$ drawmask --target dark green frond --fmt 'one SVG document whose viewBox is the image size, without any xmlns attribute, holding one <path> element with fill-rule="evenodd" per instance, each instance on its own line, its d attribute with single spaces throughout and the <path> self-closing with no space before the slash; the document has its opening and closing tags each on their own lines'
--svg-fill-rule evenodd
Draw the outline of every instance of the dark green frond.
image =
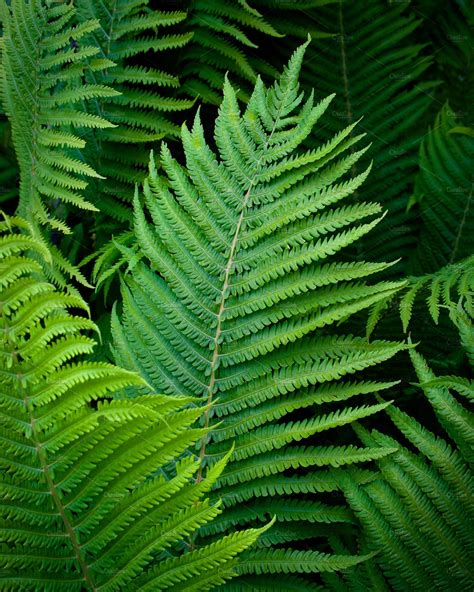
<svg viewBox="0 0 474 592">
<path fill-rule="evenodd" d="M 438 115 L 433 127 L 424 139 L 420 150 L 419 171 L 417 176 L 413 201 L 419 207 L 421 219 L 421 229 L 416 251 L 413 255 L 411 263 L 412 270 L 417 274 L 436 272 L 442 267 L 456 262 L 472 255 L 474 251 L 474 197 L 473 193 L 474 181 L 472 166 L 474 159 L 474 140 L 472 130 L 463 127 L 447 103 Z"/>
<path fill-rule="evenodd" d="M 239 99 L 248 100 L 251 88 L 259 73 L 267 77 L 277 73 L 262 58 L 252 55 L 257 47 L 254 38 L 258 33 L 265 37 L 281 37 L 278 31 L 266 20 L 265 15 L 254 8 L 255 2 L 224 0 L 217 2 L 213 0 L 195 0 L 189 8 L 186 26 L 192 36 L 190 42 L 183 51 L 180 58 L 182 74 L 182 91 L 189 95 L 217 105 L 220 103 L 222 86 L 226 73 L 230 74 L 232 81 L 238 84 L 240 90 Z"/>
<path fill-rule="evenodd" d="M 417 156 L 422 137 L 427 126 L 426 113 L 432 102 L 433 83 L 426 80 L 426 72 L 432 61 L 429 53 L 416 38 L 420 22 L 415 12 L 410 13 L 409 3 L 371 0 L 364 3 L 337 1 L 313 8 L 302 7 L 301 20 L 309 27 L 330 33 L 329 37 L 315 39 L 308 51 L 301 82 L 306 90 L 315 90 L 317 100 L 335 91 L 336 96 L 326 113 L 324 125 L 314 130 L 307 142 L 310 147 L 328 140 L 343 127 L 358 123 L 350 132 L 350 139 L 364 132 L 371 147 L 366 156 L 351 165 L 353 176 L 363 172 L 373 158 L 373 167 L 370 178 L 362 191 L 355 191 L 353 201 L 377 201 L 387 214 L 376 231 L 358 242 L 352 256 L 361 259 L 368 258 L 381 260 L 402 258 L 399 264 L 389 271 L 394 275 L 403 271 L 407 258 L 416 244 L 414 240 L 416 221 L 411 213 L 406 211 L 413 189 L 414 176 L 417 170 Z M 279 46 L 286 52 L 291 44 L 291 37 Z M 281 62 L 283 56 L 276 50 L 275 59 Z M 288 17 L 288 27 L 290 30 L 295 19 Z M 349 152 L 354 153 L 357 148 L 351 147 Z"/>
<path fill-rule="evenodd" d="M 108 220 L 112 219 L 121 223 L 131 220 L 132 212 L 130 205 L 134 185 L 142 181 L 146 174 L 149 150 L 153 142 L 164 137 L 174 137 L 179 135 L 179 127 L 172 118 L 173 113 L 186 112 L 193 104 L 193 100 L 176 97 L 176 89 L 179 85 L 178 77 L 161 66 L 171 51 L 186 46 L 193 34 L 180 31 L 179 26 L 187 17 L 186 12 L 178 10 L 172 11 L 151 10 L 148 1 L 132 2 L 126 0 L 97 2 L 92 0 L 77 0 L 78 11 L 83 19 L 96 18 L 99 25 L 92 38 L 99 50 L 101 58 L 110 64 L 97 72 L 89 72 L 88 78 L 98 80 L 103 84 L 110 85 L 117 91 L 117 95 L 99 100 L 92 106 L 93 112 L 106 118 L 116 126 L 96 133 L 90 157 L 96 159 L 101 173 L 107 177 L 107 182 L 99 182 L 89 191 L 90 197 Z M 99 246 L 104 243 L 105 236 L 97 238 Z"/>
<path fill-rule="evenodd" d="M 4 119 L 4 114 L 0 123 L 0 201 L 3 210 L 7 210 L 11 215 L 15 211 L 18 200 L 18 177 L 19 173 L 11 138 L 11 128 L 8 120 Z"/>
<path fill-rule="evenodd" d="M 472 3 L 464 1 L 452 0 L 422 0 L 414 5 L 417 17 L 422 19 L 422 35 L 430 44 L 435 66 L 435 78 L 443 83 L 437 88 L 436 96 L 441 103 L 448 101 L 452 108 L 461 119 L 464 125 L 474 126 L 474 70 L 472 66 L 474 58 L 474 46 L 472 42 L 472 30 L 474 23 L 474 12 Z"/>
<path fill-rule="evenodd" d="M 378 552 L 374 559 L 390 582 L 390 589 L 398 591 L 431 589 L 443 591 L 468 589 L 473 578 L 474 550 L 472 535 L 474 528 L 473 498 L 474 480 L 472 469 L 474 438 L 474 416 L 467 408 L 465 399 L 460 401 L 453 393 L 472 396 L 472 387 L 468 381 L 460 377 L 436 377 L 420 354 L 410 349 L 410 354 L 420 385 L 442 428 L 434 433 L 408 414 L 393 406 L 387 409 L 388 414 L 411 448 L 406 447 L 392 438 L 377 431 L 368 432 L 359 427 L 357 431 L 364 445 L 394 446 L 399 448 L 395 453 L 379 460 L 380 476 L 364 485 L 347 473 L 341 475 L 344 491 L 349 502 L 362 524 L 369 548 Z M 444 437 L 437 435 L 440 431 L 446 432 Z"/>
</svg>

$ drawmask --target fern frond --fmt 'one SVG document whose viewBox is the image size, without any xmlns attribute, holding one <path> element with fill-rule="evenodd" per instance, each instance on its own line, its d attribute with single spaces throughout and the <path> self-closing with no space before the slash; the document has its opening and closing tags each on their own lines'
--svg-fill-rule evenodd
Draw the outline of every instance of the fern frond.
<svg viewBox="0 0 474 592">
<path fill-rule="evenodd" d="M 0 272 L 1 327 L 0 364 L 0 415 L 2 448 L 0 489 L 2 590 L 95 590 L 114 591 L 136 588 L 166 591 L 182 585 L 207 590 L 235 576 L 234 561 L 266 528 L 243 530 L 188 552 L 179 549 L 198 529 L 221 513 L 220 502 L 213 503 L 203 497 L 223 470 L 228 456 L 215 465 L 205 478 L 195 481 L 200 461 L 186 453 L 207 430 L 191 427 L 203 411 L 188 398 L 139 395 L 146 385 L 138 375 L 112 365 L 83 360 L 95 343 L 84 332 L 95 328 L 92 322 L 68 310 L 82 308 L 82 303 L 45 282 L 38 260 L 45 254 L 43 244 L 26 233 L 28 225 L 17 219 L 8 219 L 1 227 Z M 138 395 L 129 400 L 115 396 L 124 389 L 135 389 Z"/>
<path fill-rule="evenodd" d="M 470 256 L 474 249 L 474 232 L 472 211 L 474 200 L 473 192 L 474 182 L 472 171 L 472 163 L 474 156 L 474 138 L 460 124 L 449 105 L 445 104 L 435 120 L 433 127 L 424 139 L 420 149 L 419 166 L 413 200 L 419 207 L 422 224 L 417 249 L 412 258 L 411 267 L 415 274 L 433 272 Z"/>
<path fill-rule="evenodd" d="M 474 91 L 474 73 L 471 66 L 474 55 L 474 49 L 469 40 L 474 19 L 472 8 L 468 3 L 459 3 L 439 4 L 428 1 L 423 3 L 417 7 L 417 14 L 424 19 L 424 30 L 432 45 L 436 68 L 435 79 L 443 81 L 437 90 L 437 96 L 441 104 L 447 101 L 460 117 L 464 124 L 472 127 L 473 117 Z"/>
<path fill-rule="evenodd" d="M 87 33 L 97 28 L 97 23 L 92 21 L 74 27 L 75 11 L 70 5 L 59 11 L 38 2 L 14 2 L 11 7 L 2 5 L 3 34 L 2 52 L 3 92 L 4 105 L 12 124 L 13 138 L 20 166 L 21 179 L 19 213 L 31 220 L 67 231 L 67 226 L 57 218 L 50 204 L 65 200 L 82 209 L 96 209 L 75 190 L 83 190 L 88 183 L 83 177 L 93 177 L 98 175 L 87 163 L 83 162 L 80 152 L 67 152 L 65 148 L 78 149 L 84 147 L 84 142 L 69 134 L 69 126 L 84 127 L 83 113 L 73 108 L 74 103 L 100 96 L 112 96 L 119 93 L 106 86 L 88 85 L 81 87 L 80 75 L 67 64 L 79 63 L 86 65 L 87 58 L 98 54 L 98 49 L 92 46 L 81 48 L 71 48 L 70 40 L 74 39 L 76 43 Z M 50 116 L 57 105 L 67 105 L 69 109 L 63 121 L 56 120 Z M 51 86 L 47 81 L 58 73 L 63 75 L 62 85 Z M 105 120 L 97 117 L 91 125 L 111 125 Z M 54 152 L 50 150 L 50 145 L 55 147 Z"/>
<path fill-rule="evenodd" d="M 114 96 L 119 93 L 106 86 L 84 83 L 82 76 L 90 60 L 100 52 L 96 46 L 83 44 L 84 38 L 98 27 L 98 22 L 90 20 L 77 25 L 76 11 L 72 5 L 66 4 L 60 9 L 43 2 L 16 1 L 8 5 L 3 1 L 1 6 L 3 30 L 2 45 L 2 101 L 11 123 L 13 140 L 20 171 L 20 192 L 18 213 L 35 225 L 49 243 L 50 232 L 71 233 L 67 219 L 70 205 L 85 211 L 96 211 L 96 207 L 84 197 L 84 191 L 90 179 L 99 176 L 84 160 L 84 140 L 77 135 L 85 127 L 112 127 L 111 123 L 102 117 L 85 114 L 83 103 L 105 96 Z M 77 268 L 67 261 L 56 246 L 50 246 L 57 266 L 49 270 L 49 277 L 64 285 L 62 275 L 73 276 L 80 284 L 89 285 Z"/>
<path fill-rule="evenodd" d="M 91 112 L 112 122 L 115 126 L 95 133 L 95 144 L 91 150 L 91 159 L 97 159 L 101 172 L 107 176 L 107 182 L 96 183 L 89 191 L 90 199 L 108 219 L 116 220 L 120 229 L 132 218 L 130 203 L 134 185 L 145 178 L 150 144 L 164 137 L 175 137 L 179 135 L 179 127 L 170 116 L 174 113 L 189 110 L 194 103 L 192 98 L 177 98 L 174 93 L 168 92 L 179 87 L 178 78 L 156 66 L 171 50 L 185 47 L 193 34 L 179 31 L 178 26 L 188 17 L 185 11 L 152 11 L 146 2 L 107 1 L 99 3 L 89 0 L 78 0 L 77 9 L 82 19 L 96 19 L 99 26 L 92 34 L 92 39 L 99 49 L 101 57 L 116 65 L 102 69 L 99 73 L 88 72 L 87 78 L 102 85 L 110 85 L 117 91 L 116 95 L 98 99 L 92 106 Z M 99 245 L 103 244 L 109 236 L 100 236 Z M 145 61 L 151 66 L 139 65 Z"/>
<path fill-rule="evenodd" d="M 187 28 L 192 34 L 190 41 L 181 54 L 182 91 L 191 96 L 198 97 L 206 102 L 218 105 L 221 100 L 221 90 L 225 75 L 229 73 L 233 81 L 238 82 L 240 90 L 239 98 L 247 101 L 250 95 L 248 90 L 253 84 L 259 74 L 272 75 L 276 73 L 261 57 L 257 59 L 247 52 L 248 48 L 254 49 L 258 46 L 252 40 L 258 32 L 263 36 L 277 37 L 281 36 L 260 12 L 250 5 L 256 3 L 238 2 L 223 0 L 217 2 L 210 0 L 196 0 L 188 10 Z"/>
<path fill-rule="evenodd" d="M 350 137 L 366 131 L 366 140 L 372 144 L 369 154 L 375 160 L 369 183 L 360 191 L 355 192 L 354 201 L 364 200 L 378 202 L 387 214 L 376 231 L 357 243 L 353 257 L 359 259 L 369 257 L 374 260 L 401 259 L 389 273 L 399 277 L 415 245 L 416 220 L 407 207 L 412 191 L 418 153 L 427 111 L 432 102 L 431 95 L 435 84 L 426 80 L 426 71 L 433 60 L 418 41 L 420 21 L 406 3 L 369 0 L 363 7 L 353 2 L 337 1 L 307 9 L 302 8 L 301 20 L 303 27 L 294 27 L 292 17 L 288 14 L 288 23 L 282 30 L 290 35 L 274 51 L 275 60 L 282 61 L 282 53 L 300 41 L 303 28 L 313 27 L 331 34 L 326 38 L 316 39 L 308 51 L 308 67 L 303 71 L 302 84 L 306 90 L 315 89 L 317 100 L 337 90 L 337 94 L 326 114 L 325 125 L 308 138 L 307 144 L 312 147 L 324 140 L 328 140 L 342 127 L 357 123 L 350 133 Z M 367 156 L 351 166 L 353 175 L 363 172 L 368 165 Z M 301 3 L 294 3 L 296 10 Z"/>
<path fill-rule="evenodd" d="M 278 81 L 267 90 L 260 79 L 245 110 L 241 115 L 235 90 L 227 80 L 215 128 L 216 153 L 207 144 L 199 113 L 191 130 L 183 125 L 182 136 L 186 170 L 174 159 L 166 145 L 162 145 L 160 171 L 150 158 L 150 173 L 143 185 L 143 204 L 139 192 L 135 197 L 134 227 L 135 243 L 119 246 L 130 265 L 122 280 L 122 314 L 113 314 L 114 356 L 126 367 L 136 370 L 159 392 L 196 396 L 212 405 L 204 420 L 205 426 L 218 422 L 210 436 L 201 440 L 200 459 L 209 466 L 221 461 L 233 441 L 235 447 L 231 461 L 218 479 L 212 495 L 225 497 L 225 510 L 218 524 L 203 530 L 208 538 L 250 522 L 255 526 L 274 513 L 278 522 L 299 523 L 305 515 L 315 521 L 341 522 L 348 517 L 343 510 L 322 504 L 317 493 L 338 487 L 331 477 L 331 468 L 369 461 L 394 451 L 383 447 L 324 446 L 322 434 L 379 412 L 385 404 L 370 404 L 370 394 L 394 385 L 355 378 L 356 374 L 386 361 L 406 346 L 401 343 L 338 335 L 330 326 L 399 290 L 403 284 L 394 282 L 366 283 L 369 277 L 389 264 L 338 263 L 339 252 L 370 231 L 380 218 L 377 204 L 342 205 L 338 203 L 363 181 L 343 177 L 364 150 L 348 156 L 346 152 L 353 143 L 346 130 L 316 150 L 304 151 L 300 146 L 326 109 L 332 97 L 315 104 L 313 95 L 303 98 L 297 81 L 306 45 L 297 50 Z M 341 561 L 311 554 L 306 557 L 289 547 L 259 563 L 256 573 L 290 573 L 334 568 L 359 561 L 348 556 Z M 323 480 L 305 505 L 290 496 L 304 490 L 304 482 L 285 480 L 293 469 L 308 468 Z M 273 491 L 282 492 L 273 502 L 266 501 Z M 292 420 L 290 413 L 299 410 L 306 415 Z M 245 498 L 245 513 L 238 505 Z"/>
<path fill-rule="evenodd" d="M 453 590 L 466 588 L 472 580 L 474 549 L 472 534 L 474 527 L 472 457 L 474 438 L 474 415 L 451 393 L 451 389 L 465 394 L 470 382 L 460 377 L 436 378 L 421 355 L 414 350 L 409 351 L 421 387 L 448 439 L 438 436 L 440 429 L 433 433 L 408 414 L 392 406 L 386 410 L 395 425 L 417 453 L 412 452 L 394 439 L 375 430 L 370 433 L 362 428 L 356 429 L 363 443 L 369 446 L 377 445 L 399 447 L 394 453 L 377 461 L 381 472 L 379 477 L 361 486 L 360 481 L 350 477 L 348 472 L 340 474 L 341 483 L 350 504 L 361 521 L 369 548 L 379 552 L 372 561 L 377 563 L 387 578 L 393 590 L 421 589 L 426 585 L 435 590 Z"/>
</svg>

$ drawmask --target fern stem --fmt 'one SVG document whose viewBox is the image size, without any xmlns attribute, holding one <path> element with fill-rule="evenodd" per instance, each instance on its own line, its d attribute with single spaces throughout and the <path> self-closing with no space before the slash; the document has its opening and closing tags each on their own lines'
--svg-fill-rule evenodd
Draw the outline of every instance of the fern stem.
<svg viewBox="0 0 474 592">
<path fill-rule="evenodd" d="M 285 91 L 284 96 L 280 101 L 280 105 L 271 131 L 262 151 L 262 154 L 257 161 L 255 167 L 255 171 L 250 181 L 249 187 L 244 197 L 241 211 L 231 245 L 228 261 L 225 270 L 224 280 L 217 320 L 216 333 L 214 340 L 214 349 L 211 361 L 211 371 L 208 389 L 207 406 L 204 415 L 204 426 L 207 430 L 209 426 L 209 415 L 213 397 L 213 393 L 216 377 L 216 371 L 219 354 L 219 341 L 222 331 L 222 316 L 225 309 L 226 293 L 228 288 L 229 278 L 233 265 L 241 227 L 245 216 L 246 210 L 259 170 L 260 164 L 269 147 L 272 138 L 277 128 L 289 89 L 288 86 Z M 204 435 L 201 441 L 201 445 L 199 457 L 199 467 L 196 480 L 198 484 L 202 479 L 202 475 L 203 461 L 206 453 L 207 435 Z"/>
<path fill-rule="evenodd" d="M 353 119 L 352 106 L 351 106 L 349 86 L 347 71 L 347 62 L 345 48 L 345 32 L 342 5 L 341 0 L 339 3 L 338 17 L 339 23 L 340 37 L 341 59 L 342 76 L 344 85 L 344 95 L 348 120 L 348 125 L 352 124 Z M 351 152 L 353 152 L 353 148 L 351 145 Z"/>
<path fill-rule="evenodd" d="M 68 517 L 64 506 L 58 493 L 54 482 L 49 470 L 46 455 L 35 427 L 35 420 L 31 406 L 31 402 L 26 394 L 24 400 L 31 428 L 31 435 L 46 482 L 54 503 L 62 520 L 67 534 L 69 538 L 82 573 L 84 581 L 89 587 L 91 591 L 97 591 L 97 589 L 92 581 L 89 571 L 89 567 L 84 561 L 81 552 L 81 547 L 73 527 Z M 20 386 L 19 391 L 23 392 L 24 389 Z"/>
<path fill-rule="evenodd" d="M 220 304 L 217 319 L 217 323 L 216 332 L 214 340 L 214 349 L 211 361 L 211 374 L 208 389 L 207 406 L 204 416 L 204 423 L 206 430 L 209 426 L 209 417 L 210 407 L 212 403 L 213 391 L 216 378 L 216 368 L 219 355 L 219 341 L 222 330 L 222 316 L 225 309 L 226 295 L 228 288 L 230 274 L 234 261 L 235 253 L 241 228 L 253 183 L 252 181 L 245 195 L 242 208 L 231 245 L 229 258 L 226 266 Z M 201 441 L 201 446 L 199 458 L 200 463 L 197 475 L 198 484 L 202 479 L 202 465 L 205 454 L 207 437 L 205 435 Z"/>
<path fill-rule="evenodd" d="M 465 223 L 466 223 L 468 214 L 471 204 L 473 193 L 474 184 L 471 184 L 471 189 L 464 209 L 463 216 L 461 220 L 453 249 L 449 262 L 449 264 L 454 263 L 456 255 L 459 245 Z"/>
</svg>

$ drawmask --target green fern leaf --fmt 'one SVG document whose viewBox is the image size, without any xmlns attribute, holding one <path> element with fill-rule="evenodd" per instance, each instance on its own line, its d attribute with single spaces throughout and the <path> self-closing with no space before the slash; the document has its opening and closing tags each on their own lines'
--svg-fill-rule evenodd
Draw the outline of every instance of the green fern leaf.
<svg viewBox="0 0 474 592">
<path fill-rule="evenodd" d="M 100 50 L 101 56 L 116 66 L 102 69 L 99 74 L 85 74 L 89 80 L 100 80 L 101 85 L 112 85 L 117 92 L 114 96 L 99 98 L 91 105 L 91 113 L 105 118 L 113 123 L 113 127 L 95 133 L 95 144 L 91 149 L 90 159 L 98 161 L 97 166 L 107 178 L 107 182 L 95 184 L 88 192 L 89 198 L 109 220 L 115 220 L 120 228 L 131 219 L 130 197 L 133 193 L 133 185 L 145 178 L 150 144 L 164 137 L 175 137 L 179 135 L 179 127 L 170 116 L 177 112 L 189 110 L 195 102 L 188 98 L 178 98 L 168 90 L 179 86 L 178 77 L 156 68 L 137 65 L 137 61 L 146 56 L 147 63 L 161 63 L 164 55 L 172 50 L 186 46 L 192 36 L 187 32 L 180 33 L 177 27 L 187 17 L 186 12 L 179 11 L 167 12 L 152 10 L 148 7 L 149 2 L 107 1 L 99 3 L 88 0 L 78 0 L 77 9 L 83 20 L 96 19 L 99 27 L 93 33 L 93 40 Z M 98 244 L 102 245 L 109 236 L 101 232 Z M 104 227 L 103 219 L 99 216 L 96 227 Z"/>
<path fill-rule="evenodd" d="M 147 386 L 138 375 L 107 363 L 92 363 L 84 359 L 96 343 L 85 334 L 96 326 L 89 320 L 67 310 L 85 308 L 80 300 L 59 291 L 45 281 L 39 261 L 45 254 L 44 245 L 27 233 L 28 225 L 19 219 L 10 219 L 1 225 L 0 274 L 1 329 L 0 362 L 0 415 L 2 448 L 0 489 L 1 543 L 0 566 L 3 590 L 95 590 L 114 591 L 137 588 L 154 590 L 191 589 L 199 582 L 199 589 L 207 590 L 235 576 L 235 558 L 256 541 L 265 528 L 243 530 L 186 553 L 181 547 L 197 530 L 222 512 L 220 505 L 203 497 L 224 469 L 228 454 L 203 477 L 195 481 L 200 462 L 186 452 L 207 430 L 191 427 L 203 411 L 188 398 L 138 394 Z M 125 389 L 133 389 L 137 395 L 131 400 L 115 395 Z"/>
<path fill-rule="evenodd" d="M 366 279 L 389 264 L 338 262 L 339 251 L 370 231 L 379 219 L 380 208 L 374 204 L 338 205 L 363 179 L 343 178 L 363 150 L 348 156 L 344 153 L 354 142 L 347 129 L 316 150 L 302 151 L 299 147 L 329 104 L 332 97 L 315 105 L 312 94 L 304 100 L 297 84 L 305 45 L 294 54 L 278 82 L 267 91 L 260 79 L 242 115 L 232 86 L 227 82 L 215 127 L 216 155 L 206 142 L 199 114 L 191 130 L 184 126 L 181 134 L 187 169 L 182 168 L 165 145 L 161 151 L 161 172 L 150 159 L 150 173 L 143 186 L 143 201 L 135 194 L 134 242 L 120 247 L 131 264 L 123 279 L 123 314 L 113 314 L 114 355 L 124 366 L 137 371 L 159 392 L 195 396 L 212 405 L 205 415 L 204 426 L 215 424 L 212 434 L 201 441 L 200 460 L 211 467 L 222 459 L 233 441 L 235 446 L 231 461 L 217 481 L 212 496 L 225 497 L 225 510 L 219 522 L 203 531 L 210 539 L 219 532 L 232 532 L 237 525 L 258 524 L 275 514 L 277 522 L 299 523 L 305 519 L 335 522 L 348 518 L 342 510 L 325 505 L 314 495 L 303 506 L 291 497 L 304 485 L 290 480 L 282 491 L 274 482 L 291 476 L 291 469 L 311 468 L 311 478 L 321 479 L 321 490 L 339 488 L 331 478 L 331 468 L 369 461 L 394 452 L 391 447 L 324 446 L 321 434 L 382 411 L 384 404 L 344 403 L 394 385 L 354 379 L 354 375 L 393 357 L 404 345 L 398 342 L 376 341 L 370 344 L 363 338 L 337 335 L 330 326 L 399 290 L 403 283 L 385 282 L 368 284 Z M 328 560 L 318 555 L 300 557 L 288 537 L 279 569 L 277 553 L 254 572 L 304 572 L 352 564 L 360 559 L 351 558 Z M 275 487 L 283 494 L 272 503 L 267 501 Z M 289 414 L 297 410 L 307 414 L 294 421 Z M 245 497 L 245 513 L 237 505 Z"/>
<path fill-rule="evenodd" d="M 96 209 L 84 196 L 83 192 L 90 179 L 99 175 L 83 159 L 84 140 L 71 132 L 71 128 L 112 126 L 104 117 L 92 116 L 83 112 L 83 102 L 101 97 L 118 95 L 117 91 L 103 85 L 82 84 L 82 71 L 99 50 L 94 45 L 82 45 L 83 38 L 98 27 L 98 22 L 89 21 L 76 25 L 76 13 L 72 5 L 52 6 L 43 2 L 26 2 L 17 0 L 9 5 L 2 1 L 1 10 L 3 27 L 2 48 L 2 102 L 11 122 L 13 140 L 20 170 L 20 192 L 18 213 L 29 220 L 48 241 L 51 230 L 66 233 L 72 232 L 67 223 L 68 203 L 84 210 Z M 65 259 L 57 247 L 51 247 L 56 266 L 49 269 L 49 277 L 64 285 L 62 274 L 70 275 L 83 285 L 89 285 L 79 270 Z"/>
</svg>

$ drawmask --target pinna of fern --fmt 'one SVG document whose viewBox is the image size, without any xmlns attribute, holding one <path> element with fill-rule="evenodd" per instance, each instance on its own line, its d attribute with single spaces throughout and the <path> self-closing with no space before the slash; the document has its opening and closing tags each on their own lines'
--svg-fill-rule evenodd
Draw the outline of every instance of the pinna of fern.
<svg viewBox="0 0 474 592">
<path fill-rule="evenodd" d="M 463 377 L 436 377 L 422 356 L 412 348 L 410 356 L 423 392 L 434 412 L 438 425 L 435 433 L 405 412 L 393 406 L 387 408 L 387 413 L 409 446 L 378 430 L 368 431 L 360 426 L 355 429 L 366 445 L 392 446 L 398 449 L 393 454 L 378 461 L 380 475 L 370 483 L 361 486 L 350 477 L 350 471 L 341 477 L 346 497 L 361 521 L 366 551 L 377 550 L 377 554 L 370 560 L 375 564 L 375 569 L 366 570 L 375 576 L 380 568 L 386 579 L 382 577 L 377 588 L 398 591 L 431 589 L 443 591 L 468 589 L 474 576 L 474 546 L 472 536 L 474 529 L 473 494 L 474 478 L 472 472 L 474 441 L 474 417 L 466 404 L 473 396 L 472 383 Z M 466 317 L 466 312 L 453 311 L 452 315 L 456 322 L 467 324 L 472 335 L 472 320 Z"/>
<path fill-rule="evenodd" d="M 293 48 L 294 37 L 303 41 L 309 33 L 314 40 L 333 36 L 333 26 L 328 30 L 322 30 L 315 20 L 313 10 L 317 11 L 327 4 L 336 4 L 339 0 L 302 0 L 295 2 L 284 0 L 253 0 L 253 5 L 264 15 L 267 20 L 283 37 L 278 44 L 288 45 L 286 49 Z"/>
<path fill-rule="evenodd" d="M 108 363 L 94 363 L 87 360 L 95 342 L 88 334 L 96 328 L 92 321 L 77 313 L 85 304 L 75 296 L 59 291 L 46 281 L 39 261 L 51 258 L 44 245 L 32 236 L 29 223 L 15 217 L 0 223 L 0 367 L 0 419 L 2 439 L 0 525 L 2 590 L 70 591 L 169 590 L 207 590 L 234 576 L 235 557 L 265 530 L 242 530 L 190 550 L 187 544 L 195 531 L 221 513 L 220 503 L 211 503 L 205 495 L 224 468 L 225 458 L 196 482 L 199 460 L 186 451 L 207 431 L 192 426 L 203 411 L 188 398 L 142 394 L 146 387 L 140 376 Z M 114 396 L 124 389 L 140 390 L 132 400 Z"/>
<path fill-rule="evenodd" d="M 204 425 L 214 425 L 212 432 L 201 441 L 199 454 L 203 465 L 215 466 L 234 442 L 235 448 L 231 460 L 216 482 L 211 495 L 222 498 L 225 510 L 217 522 L 200 530 L 201 540 L 208 540 L 241 526 L 262 524 L 274 513 L 278 524 L 260 541 L 260 548 L 243 557 L 236 569 L 259 589 L 271 575 L 285 590 L 287 574 L 298 573 L 309 586 L 310 573 L 350 568 L 362 559 L 356 555 L 331 555 L 321 550 L 299 551 L 299 543 L 323 536 L 317 524 L 351 524 L 352 518 L 345 507 L 323 502 L 324 494 L 340 488 L 332 468 L 365 462 L 389 454 L 391 447 L 358 447 L 351 444 L 325 445 L 324 432 L 342 427 L 379 411 L 387 404 L 371 403 L 371 395 L 395 384 L 368 380 L 356 374 L 393 357 L 405 344 L 339 334 L 330 327 L 403 287 L 401 282 L 367 282 L 367 278 L 388 267 L 388 263 L 340 262 L 337 254 L 369 232 L 380 219 L 380 205 L 369 203 L 341 204 L 367 177 L 369 169 L 354 177 L 346 175 L 366 150 L 355 147 L 361 136 L 351 137 L 353 124 L 314 150 L 301 150 L 301 145 L 331 102 L 332 96 L 318 103 L 301 93 L 297 82 L 306 44 L 296 51 L 280 78 L 268 90 L 259 79 L 245 110 L 241 115 L 235 91 L 227 80 L 215 127 L 216 154 L 207 143 L 198 113 L 191 130 L 183 126 L 182 139 L 186 168 L 177 162 L 163 143 L 159 171 L 151 157 L 149 175 L 143 186 L 143 204 L 137 190 L 134 217 L 135 246 L 118 245 L 130 262 L 123 279 L 121 311 L 113 315 L 114 354 L 118 363 L 139 373 L 157 392 L 195 396 L 212 405 L 204 416 Z M 363 468 L 356 472 L 362 482 L 368 477 Z M 347 403 L 357 397 L 360 403 Z"/>
</svg>

